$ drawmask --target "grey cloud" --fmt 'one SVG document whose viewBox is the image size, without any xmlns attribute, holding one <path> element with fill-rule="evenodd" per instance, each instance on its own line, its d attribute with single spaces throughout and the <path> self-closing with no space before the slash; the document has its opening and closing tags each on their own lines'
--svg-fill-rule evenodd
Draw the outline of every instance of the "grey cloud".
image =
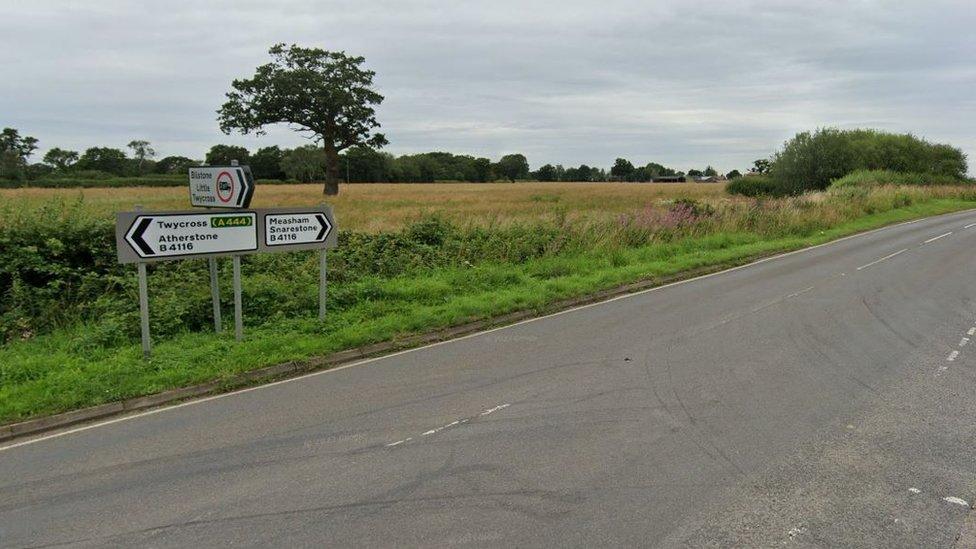
<svg viewBox="0 0 976 549">
<path fill-rule="evenodd" d="M 8 53 L 0 86 L 0 122 L 41 138 L 42 146 L 122 145 L 132 138 L 149 138 L 160 153 L 200 157 L 212 143 L 296 145 L 304 140 L 285 128 L 276 128 L 265 137 L 225 136 L 218 132 L 214 113 L 233 78 L 246 75 L 266 59 L 267 46 L 280 40 L 364 54 L 386 99 L 378 114 L 395 154 L 439 149 L 498 157 L 505 152 L 525 151 L 534 167 L 546 162 L 608 165 L 619 155 L 640 163 L 653 160 L 685 169 L 711 163 L 725 170 L 747 167 L 753 159 L 767 155 L 794 132 L 826 125 L 867 126 L 910 132 L 976 151 L 969 129 L 976 120 L 971 90 L 976 82 L 975 45 L 969 36 L 976 14 L 969 2 L 796 1 L 548 2 L 359 1 L 321 2 L 4 2 L 0 46 Z"/>
</svg>

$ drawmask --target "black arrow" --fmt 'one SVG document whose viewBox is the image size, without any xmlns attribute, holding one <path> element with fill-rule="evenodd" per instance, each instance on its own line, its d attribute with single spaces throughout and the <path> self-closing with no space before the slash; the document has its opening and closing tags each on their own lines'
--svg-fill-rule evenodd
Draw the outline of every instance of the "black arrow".
<svg viewBox="0 0 976 549">
<path fill-rule="evenodd" d="M 323 214 L 316 214 L 316 218 L 319 222 L 321 226 L 321 229 L 317 236 L 315 240 L 318 241 L 324 240 L 325 237 L 331 228 L 331 226 L 328 221 Z"/>
<path fill-rule="evenodd" d="M 237 205 L 239 207 L 243 207 L 242 204 L 244 199 L 247 194 L 249 187 L 243 172 L 239 167 L 236 171 L 241 185 L 241 190 L 238 196 Z"/>
<path fill-rule="evenodd" d="M 141 250 L 143 256 L 148 256 L 155 255 L 155 252 L 143 238 L 145 232 L 152 221 L 152 217 L 145 217 L 140 219 L 135 229 L 131 234 L 130 240 Z"/>
</svg>

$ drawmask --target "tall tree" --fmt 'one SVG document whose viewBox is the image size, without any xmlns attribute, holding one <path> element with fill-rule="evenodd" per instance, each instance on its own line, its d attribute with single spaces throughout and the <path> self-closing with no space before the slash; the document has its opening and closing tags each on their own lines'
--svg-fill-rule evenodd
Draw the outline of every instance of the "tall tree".
<svg viewBox="0 0 976 549">
<path fill-rule="evenodd" d="M 21 136 L 15 128 L 4 128 L 0 134 L 0 178 L 23 179 L 27 176 L 26 169 L 29 157 L 37 147 L 37 139 L 29 136 Z"/>
<path fill-rule="evenodd" d="M 718 175 L 718 173 L 711 165 L 707 165 L 703 173 L 703 175 L 709 177 L 713 177 Z"/>
<path fill-rule="evenodd" d="M 496 174 L 513 182 L 518 179 L 525 179 L 529 174 L 529 165 L 525 156 L 521 154 L 510 154 L 502 157 L 494 167 Z"/>
<path fill-rule="evenodd" d="M 321 144 L 326 158 L 325 195 L 338 195 L 338 183 L 340 179 L 339 152 L 356 145 L 379 148 L 388 143 L 383 134 L 372 132 L 379 126 L 373 106 L 381 103 L 384 98 L 372 88 L 375 72 L 363 68 L 364 58 L 316 48 L 305 48 L 295 45 L 275 44 L 269 51 L 273 61 L 257 68 L 253 78 L 234 80 L 225 104 L 217 111 L 221 131 L 263 134 L 263 126 L 279 123 L 291 124 L 299 131 L 309 132 Z"/>
<path fill-rule="evenodd" d="M 631 176 L 635 169 L 634 165 L 629 161 L 623 158 L 617 158 L 614 164 L 611 168 L 610 173 L 613 176 L 622 180 L 626 180 Z"/>
<path fill-rule="evenodd" d="M 79 152 L 62 149 L 58 147 L 54 147 L 47 151 L 43 158 L 43 162 L 53 167 L 58 170 L 65 170 L 71 167 L 79 158 Z"/>
<path fill-rule="evenodd" d="M 126 157 L 124 152 L 118 149 L 107 147 L 93 147 L 86 150 L 75 165 L 77 169 L 88 170 L 96 170 L 106 172 L 118 176 L 125 175 L 126 163 Z"/>
<path fill-rule="evenodd" d="M 133 151 L 133 156 L 137 161 L 137 170 L 139 175 L 145 174 L 145 166 L 147 160 L 151 161 L 155 156 L 155 150 L 151 147 L 149 142 L 144 140 L 132 140 L 126 146 Z"/>
</svg>

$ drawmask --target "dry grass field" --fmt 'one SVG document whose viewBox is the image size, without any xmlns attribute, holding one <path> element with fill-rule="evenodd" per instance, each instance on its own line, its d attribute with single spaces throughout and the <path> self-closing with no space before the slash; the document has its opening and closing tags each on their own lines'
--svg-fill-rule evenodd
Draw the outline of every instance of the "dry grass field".
<svg viewBox="0 0 976 549">
<path fill-rule="evenodd" d="M 536 220 L 556 215 L 579 216 L 590 219 L 611 217 L 665 200 L 684 197 L 713 201 L 727 198 L 722 183 L 526 183 L 508 184 L 440 183 L 436 184 L 365 184 L 343 185 L 339 196 L 326 200 L 334 206 L 341 227 L 372 232 L 397 228 L 426 214 L 436 213 L 459 223 L 484 225 Z M 36 208 L 51 200 L 82 201 L 87 209 L 98 215 L 110 216 L 117 211 L 131 210 L 137 204 L 148 210 L 189 209 L 186 187 L 132 187 L 127 188 L 53 189 L 0 189 L 0 217 L 6 211 Z M 252 207 L 310 205 L 322 202 L 321 186 L 316 184 L 257 186 Z"/>
</svg>

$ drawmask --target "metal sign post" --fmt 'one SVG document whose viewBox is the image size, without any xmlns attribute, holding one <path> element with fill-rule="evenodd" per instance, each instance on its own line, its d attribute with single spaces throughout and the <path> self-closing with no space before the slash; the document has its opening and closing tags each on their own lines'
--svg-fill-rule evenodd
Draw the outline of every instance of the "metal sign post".
<svg viewBox="0 0 976 549">
<path fill-rule="evenodd" d="M 140 308 L 141 332 L 141 340 L 144 359 L 149 359 L 151 351 L 151 345 L 149 329 L 149 315 L 148 292 L 147 269 L 146 263 L 140 262 L 138 266 L 139 304 Z"/>
<path fill-rule="evenodd" d="M 320 256 L 319 291 L 319 319 L 324 321 L 326 313 L 327 268 L 327 253 L 326 249 L 323 249 L 319 252 Z"/>
<path fill-rule="evenodd" d="M 233 287 L 235 310 L 235 337 L 237 341 L 241 341 L 243 337 L 242 298 L 241 275 L 241 258 L 238 254 L 232 257 L 233 265 Z"/>
<path fill-rule="evenodd" d="M 221 311 L 217 262 L 216 258 L 209 258 L 208 262 L 210 281 L 210 285 L 213 308 L 213 317 L 215 333 L 221 333 L 222 327 Z"/>
</svg>

